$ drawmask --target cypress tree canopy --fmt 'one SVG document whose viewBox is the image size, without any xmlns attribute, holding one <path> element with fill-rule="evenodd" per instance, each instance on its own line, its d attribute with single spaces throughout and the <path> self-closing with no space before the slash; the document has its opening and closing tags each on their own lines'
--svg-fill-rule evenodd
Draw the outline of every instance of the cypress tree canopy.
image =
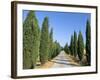
<svg viewBox="0 0 100 80">
<path fill-rule="evenodd" d="M 74 30 L 74 55 L 76 58 L 77 54 L 77 34 Z"/>
<path fill-rule="evenodd" d="M 49 52 L 48 59 L 51 60 L 53 52 L 53 28 L 51 28 L 49 36 Z"/>
<path fill-rule="evenodd" d="M 29 12 L 23 24 L 23 68 L 26 69 L 34 68 L 36 64 L 36 60 L 37 56 L 39 53 L 39 37 L 40 33 L 39 35 L 39 29 L 38 22 L 36 18 L 35 13 L 34 11 L 29 11 Z"/>
<path fill-rule="evenodd" d="M 91 65 L 91 31 L 90 24 L 89 20 L 87 20 L 86 27 L 86 53 L 88 65 Z"/>
<path fill-rule="evenodd" d="M 64 50 L 68 55 L 70 53 L 68 44 L 67 42 L 64 48 Z"/>
<path fill-rule="evenodd" d="M 74 55 L 74 38 L 72 34 L 71 38 L 70 47 L 71 55 Z"/>
<path fill-rule="evenodd" d="M 49 45 L 49 29 L 48 31 L 49 24 L 48 17 L 45 17 L 42 25 L 41 35 L 40 46 L 40 58 L 41 64 L 43 64 L 47 61 L 48 61 L 49 48 L 48 43 Z"/>
<path fill-rule="evenodd" d="M 81 62 L 84 52 L 84 46 L 83 37 L 81 32 L 79 32 L 78 39 L 78 55 Z"/>
</svg>

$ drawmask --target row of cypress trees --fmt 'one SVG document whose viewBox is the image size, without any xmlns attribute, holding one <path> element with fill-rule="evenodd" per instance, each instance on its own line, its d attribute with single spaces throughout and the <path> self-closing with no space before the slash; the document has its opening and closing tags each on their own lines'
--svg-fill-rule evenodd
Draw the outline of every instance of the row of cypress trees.
<svg viewBox="0 0 100 80">
<path fill-rule="evenodd" d="M 48 17 L 45 17 L 42 25 L 42 29 L 40 30 L 38 23 L 38 21 L 35 15 L 35 12 L 33 11 L 29 11 L 29 12 L 24 22 L 23 23 L 23 69 L 31 69 L 35 68 L 35 67 L 37 63 L 37 59 L 39 59 L 42 66 L 44 64 L 49 60 L 50 60 L 56 56 L 57 56 L 60 51 L 61 50 L 60 45 L 57 41 L 53 42 L 53 30 L 52 28 L 49 33 L 49 20 Z"/>
<path fill-rule="evenodd" d="M 86 42 L 84 45 L 84 40 L 81 32 L 80 30 L 77 38 L 77 34 L 74 30 L 74 35 L 71 36 L 71 39 L 69 47 L 67 42 L 64 48 L 64 51 L 68 54 L 72 55 L 73 56 L 77 59 L 79 59 L 79 63 L 80 61 L 82 65 L 91 65 L 91 32 L 90 23 L 87 19 L 86 26 Z"/>
<path fill-rule="evenodd" d="M 53 58 L 58 55 L 61 50 L 61 48 L 60 44 L 56 41 L 54 43 L 53 38 L 53 31 L 52 27 L 49 33 L 49 21 L 48 17 L 45 17 L 42 25 L 42 29 L 40 30 L 38 23 L 38 21 L 35 15 L 35 12 L 33 11 L 29 11 L 28 15 L 23 23 L 23 69 L 31 69 L 35 68 L 37 61 L 38 57 L 40 61 L 40 62 L 42 65 L 46 63 L 47 61 L 52 59 Z M 81 62 L 84 56 L 84 50 L 86 51 L 86 55 L 85 55 L 87 60 L 86 65 L 92 65 L 90 64 L 91 62 L 91 37 L 90 35 L 91 31 L 90 27 L 90 23 L 87 19 L 86 28 L 86 44 L 84 44 L 84 41 L 81 31 L 79 32 L 78 37 L 77 39 L 77 34 L 74 30 L 74 35 L 71 36 L 71 39 L 69 47 L 67 43 L 66 44 L 64 48 L 65 52 L 69 54 L 74 56 L 76 58 L 78 57 Z"/>
</svg>

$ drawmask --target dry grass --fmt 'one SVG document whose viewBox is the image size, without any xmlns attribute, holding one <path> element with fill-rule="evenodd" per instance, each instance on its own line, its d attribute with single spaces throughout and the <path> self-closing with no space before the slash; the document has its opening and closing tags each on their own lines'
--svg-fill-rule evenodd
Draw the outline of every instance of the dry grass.
<svg viewBox="0 0 100 80">
<path fill-rule="evenodd" d="M 39 67 L 41 68 L 50 68 L 54 63 L 50 61 L 49 61 L 44 64 Z"/>
<path fill-rule="evenodd" d="M 69 59 L 71 63 L 71 64 L 75 65 L 80 66 L 79 62 L 75 57 L 70 55 L 66 55 L 67 59 Z"/>
</svg>

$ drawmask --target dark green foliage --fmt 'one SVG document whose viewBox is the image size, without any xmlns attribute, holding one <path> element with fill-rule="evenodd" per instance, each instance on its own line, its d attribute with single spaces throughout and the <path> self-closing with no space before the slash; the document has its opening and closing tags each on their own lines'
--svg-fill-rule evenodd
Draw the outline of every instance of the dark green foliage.
<svg viewBox="0 0 100 80">
<path fill-rule="evenodd" d="M 32 38 L 33 43 L 32 41 L 33 44 L 32 49 L 33 47 L 32 51 L 32 55 L 33 67 L 34 68 L 36 64 L 37 59 L 39 55 L 39 51 L 40 41 L 40 30 L 38 24 L 38 22 L 36 18 L 34 18 L 33 24 L 32 28 L 33 27 L 32 31 L 33 29 L 33 40 Z"/>
<path fill-rule="evenodd" d="M 53 59 L 55 57 L 60 53 L 61 49 L 61 46 L 60 45 L 56 40 L 53 44 L 53 53 L 51 58 Z"/>
<path fill-rule="evenodd" d="M 60 53 L 61 49 L 61 47 L 59 43 L 58 42 L 54 42 L 56 43 L 56 56 Z"/>
<path fill-rule="evenodd" d="M 70 53 L 69 46 L 68 48 L 68 44 L 67 42 L 64 48 L 64 50 L 68 55 Z"/>
<path fill-rule="evenodd" d="M 76 58 L 77 54 L 77 34 L 74 30 L 74 55 Z"/>
<path fill-rule="evenodd" d="M 88 65 L 91 65 L 91 32 L 90 23 L 87 19 L 86 28 L 86 53 Z"/>
<path fill-rule="evenodd" d="M 70 48 L 71 55 L 74 55 L 74 39 L 72 35 L 71 37 Z"/>
<path fill-rule="evenodd" d="M 38 22 L 35 15 L 34 11 L 30 11 L 28 14 L 27 18 L 26 19 L 23 24 L 23 69 L 27 69 L 34 68 L 36 64 L 36 60 L 38 56 L 39 52 L 39 40 L 40 36 L 38 35 L 40 35 L 39 31 L 40 33 L 39 29 Z"/>
<path fill-rule="evenodd" d="M 61 49 L 63 52 L 64 49 L 61 45 Z"/>
<path fill-rule="evenodd" d="M 56 58 L 57 52 L 57 45 L 55 41 L 53 44 L 53 49 L 52 60 L 55 56 Z"/>
<path fill-rule="evenodd" d="M 49 47 L 49 29 L 48 31 L 49 24 L 48 17 L 45 17 L 42 25 L 41 35 L 40 46 L 40 60 L 41 64 L 43 64 L 48 61 Z"/>
<path fill-rule="evenodd" d="M 49 51 L 48 60 L 51 60 L 51 57 L 53 53 L 53 29 L 52 27 L 50 32 L 49 39 Z"/>
<path fill-rule="evenodd" d="M 84 52 L 84 44 L 82 34 L 83 33 L 79 32 L 78 39 L 78 50 L 77 48 L 78 52 L 78 56 L 81 62 Z"/>
</svg>

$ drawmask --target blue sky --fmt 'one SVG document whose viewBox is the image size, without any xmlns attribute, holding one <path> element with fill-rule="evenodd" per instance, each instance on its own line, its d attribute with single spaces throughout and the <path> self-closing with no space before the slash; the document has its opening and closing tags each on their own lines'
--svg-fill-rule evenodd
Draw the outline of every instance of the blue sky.
<svg viewBox="0 0 100 80">
<path fill-rule="evenodd" d="M 70 44 L 71 34 L 72 36 L 75 30 L 77 33 L 77 37 L 80 30 L 81 31 L 84 39 L 84 44 L 86 39 L 85 37 L 86 23 L 87 20 L 90 20 L 91 16 L 89 13 L 82 13 L 68 12 L 57 12 L 43 11 L 35 11 L 35 13 L 39 23 L 39 26 L 41 29 L 44 17 L 46 17 L 46 15 L 49 19 L 49 29 L 53 28 L 53 37 L 54 41 L 57 40 L 60 44 L 61 46 L 65 46 L 66 43 Z M 25 20 L 29 11 L 25 10 L 23 10 L 23 21 Z"/>
</svg>

